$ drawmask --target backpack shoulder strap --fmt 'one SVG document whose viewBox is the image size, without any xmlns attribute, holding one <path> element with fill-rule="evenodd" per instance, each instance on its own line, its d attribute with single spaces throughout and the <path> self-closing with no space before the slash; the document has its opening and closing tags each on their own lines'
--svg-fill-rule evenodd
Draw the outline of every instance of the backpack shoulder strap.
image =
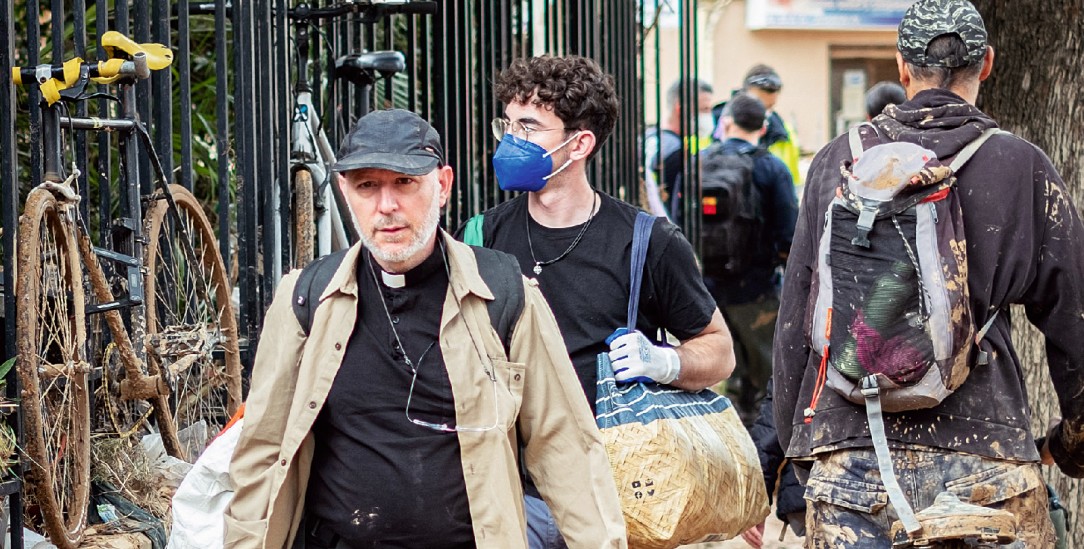
<svg viewBox="0 0 1084 549">
<path fill-rule="evenodd" d="M 949 165 L 953 173 L 957 173 L 963 166 L 978 150 L 990 137 L 997 133 L 1001 133 L 1000 129 L 995 127 L 986 130 L 977 138 L 971 142 L 958 152 Z"/>
<path fill-rule="evenodd" d="M 879 134 L 876 128 L 873 124 L 866 122 L 852 127 L 848 132 L 848 138 L 852 160 L 857 159 L 865 149 L 862 142 L 862 129 L 867 128 L 872 131 L 874 136 L 878 136 Z"/>
<path fill-rule="evenodd" d="M 523 310 L 525 299 L 521 267 L 515 257 L 505 253 L 477 246 L 472 246 L 478 266 L 478 270 L 483 279 L 494 295 L 494 299 L 487 304 L 491 324 L 498 335 L 508 357 L 512 331 Z"/>
<path fill-rule="evenodd" d="M 749 150 L 748 155 L 754 158 L 759 158 L 771 154 L 767 148 L 761 146 L 757 146 Z"/>
<path fill-rule="evenodd" d="M 318 258 L 303 268 L 294 287 L 292 306 L 293 311 L 306 337 L 310 334 L 314 317 L 314 313 L 320 302 L 320 296 L 328 285 L 341 264 L 348 250 L 344 249 Z"/>
<path fill-rule="evenodd" d="M 483 230 L 484 218 L 484 214 L 480 213 L 470 218 L 465 224 L 462 231 L 462 242 L 472 246 L 484 246 L 484 235 Z"/>
</svg>

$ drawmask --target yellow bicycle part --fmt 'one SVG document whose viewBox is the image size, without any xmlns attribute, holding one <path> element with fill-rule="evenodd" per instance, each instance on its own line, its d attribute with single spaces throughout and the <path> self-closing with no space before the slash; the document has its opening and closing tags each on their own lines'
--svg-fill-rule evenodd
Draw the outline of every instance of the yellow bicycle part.
<svg viewBox="0 0 1084 549">
<path fill-rule="evenodd" d="M 146 54 L 149 70 L 160 70 L 170 66 L 173 59 L 173 52 L 167 47 L 161 44 L 153 43 L 138 44 L 126 36 L 116 31 L 107 31 L 101 38 L 102 45 L 110 57 L 116 57 L 116 50 L 118 49 L 131 56 L 141 52 Z"/>
<path fill-rule="evenodd" d="M 61 76 L 44 77 L 41 69 L 49 67 L 43 65 L 34 70 L 25 70 L 20 67 L 11 67 L 12 80 L 15 85 L 22 85 L 30 74 L 34 74 L 44 99 L 51 106 L 61 99 L 61 91 L 76 85 L 80 81 L 82 67 L 89 67 L 94 75 L 90 79 L 99 84 L 110 84 L 124 77 L 147 78 L 150 70 L 160 70 L 170 66 L 173 59 L 173 52 L 164 45 L 153 43 L 138 44 L 121 33 L 114 31 L 104 33 L 101 40 L 102 46 L 111 59 L 94 63 L 87 63 L 82 59 L 77 57 L 64 62 L 61 68 Z M 55 75 L 55 69 L 50 68 L 44 75 Z M 131 58 L 125 60 L 124 55 Z"/>
</svg>

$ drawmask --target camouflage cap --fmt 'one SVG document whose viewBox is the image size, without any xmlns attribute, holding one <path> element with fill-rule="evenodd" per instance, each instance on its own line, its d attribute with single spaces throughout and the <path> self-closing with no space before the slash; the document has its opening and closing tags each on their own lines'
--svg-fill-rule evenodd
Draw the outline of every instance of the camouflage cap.
<svg viewBox="0 0 1084 549">
<path fill-rule="evenodd" d="M 905 61 L 917 66 L 953 68 L 967 66 L 982 60 L 986 53 L 987 41 L 987 33 L 981 16 L 974 6 L 967 0 L 919 0 L 910 7 L 899 24 L 897 47 Z M 966 46 L 967 54 L 964 58 L 954 55 L 944 58 L 935 59 L 927 57 L 927 48 L 934 39 L 947 34 L 957 34 Z"/>
</svg>

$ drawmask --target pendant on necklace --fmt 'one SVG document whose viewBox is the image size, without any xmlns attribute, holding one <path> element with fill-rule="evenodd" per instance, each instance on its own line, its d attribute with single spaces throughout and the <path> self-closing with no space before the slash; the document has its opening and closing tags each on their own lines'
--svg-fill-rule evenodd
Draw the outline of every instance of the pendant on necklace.
<svg viewBox="0 0 1084 549">
<path fill-rule="evenodd" d="M 533 270 L 536 275 L 540 275 L 541 271 L 542 272 L 542 265 L 536 262 L 535 266 L 534 266 Z"/>
</svg>

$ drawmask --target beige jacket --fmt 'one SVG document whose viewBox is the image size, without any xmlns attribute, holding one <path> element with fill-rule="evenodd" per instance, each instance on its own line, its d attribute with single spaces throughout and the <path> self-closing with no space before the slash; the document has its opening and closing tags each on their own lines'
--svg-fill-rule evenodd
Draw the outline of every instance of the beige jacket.
<svg viewBox="0 0 1084 549">
<path fill-rule="evenodd" d="M 549 502 L 562 535 L 572 549 L 626 548 L 626 530 L 605 450 L 551 311 L 534 283 L 524 278 L 525 304 L 510 340 L 510 361 L 490 322 L 485 302 L 494 297 L 478 273 L 473 251 L 443 232 L 452 277 L 443 310 L 440 341 L 456 405 L 456 423 L 470 425 L 492 423 L 494 389 L 479 357 L 490 356 L 497 378 L 499 428 L 487 432 L 458 432 L 463 474 L 478 549 L 527 548 L 521 481 L 517 464 L 517 429 L 525 445 L 525 463 L 543 497 Z M 351 248 L 323 294 L 307 342 L 290 306 L 298 270 L 284 277 L 266 316 L 255 361 L 243 428 L 230 468 L 236 491 L 226 515 L 226 548 L 282 549 L 290 546 L 299 526 L 315 443 L 310 430 L 328 394 L 355 324 L 358 294 L 355 275 L 360 246 Z"/>
</svg>

